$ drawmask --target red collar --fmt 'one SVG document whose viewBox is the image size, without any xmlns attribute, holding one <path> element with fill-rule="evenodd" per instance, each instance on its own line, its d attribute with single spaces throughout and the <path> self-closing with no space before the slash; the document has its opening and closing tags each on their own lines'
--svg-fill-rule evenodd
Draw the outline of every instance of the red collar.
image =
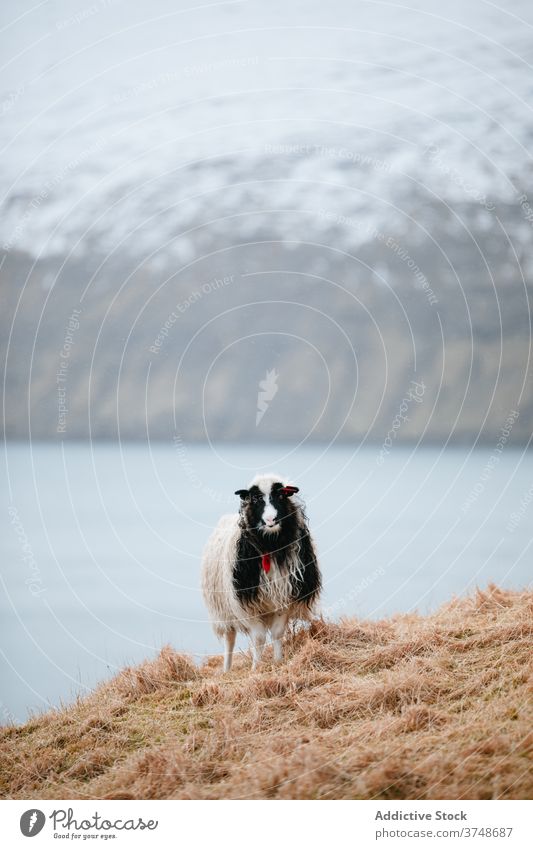
<svg viewBox="0 0 533 849">
<path fill-rule="evenodd" d="M 264 570 L 267 575 L 270 570 L 271 566 L 270 553 L 266 553 L 262 555 L 262 566 Z"/>
</svg>

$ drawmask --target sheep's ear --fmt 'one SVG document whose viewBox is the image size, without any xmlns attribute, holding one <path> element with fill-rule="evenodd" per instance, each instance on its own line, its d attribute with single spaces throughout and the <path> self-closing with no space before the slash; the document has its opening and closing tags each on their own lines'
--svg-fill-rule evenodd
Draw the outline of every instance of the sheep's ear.
<svg viewBox="0 0 533 849">
<path fill-rule="evenodd" d="M 243 500 L 247 498 L 249 494 L 249 490 L 245 489 L 242 489 L 235 491 L 235 494 L 241 496 L 239 497 Z"/>
<path fill-rule="evenodd" d="M 299 487 L 293 486 L 284 486 L 281 491 L 284 495 L 290 496 L 298 492 L 299 492 Z"/>
</svg>

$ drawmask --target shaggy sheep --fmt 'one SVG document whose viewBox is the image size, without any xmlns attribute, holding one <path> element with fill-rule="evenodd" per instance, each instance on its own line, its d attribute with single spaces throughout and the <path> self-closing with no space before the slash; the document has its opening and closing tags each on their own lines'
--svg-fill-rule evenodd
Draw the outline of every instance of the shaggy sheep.
<svg viewBox="0 0 533 849">
<path fill-rule="evenodd" d="M 321 591 L 321 577 L 314 546 L 302 505 L 295 495 L 299 490 L 274 474 L 256 476 L 248 488 L 235 492 L 241 497 L 240 512 L 222 517 L 212 533 L 204 552 L 202 568 L 202 590 L 215 633 L 225 640 L 224 672 L 230 670 L 237 631 L 251 635 L 254 670 L 260 661 L 268 630 L 271 634 L 275 662 L 283 660 L 282 639 L 289 620 L 309 619 Z"/>
</svg>

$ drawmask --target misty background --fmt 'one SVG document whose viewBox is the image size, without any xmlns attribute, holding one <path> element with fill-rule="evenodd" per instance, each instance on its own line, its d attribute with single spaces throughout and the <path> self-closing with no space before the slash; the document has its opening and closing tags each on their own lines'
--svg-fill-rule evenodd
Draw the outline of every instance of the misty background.
<svg viewBox="0 0 533 849">
<path fill-rule="evenodd" d="M 236 509 L 233 493 L 259 471 L 275 469 L 296 479 L 306 500 L 326 576 L 325 606 L 331 615 L 377 616 L 417 608 L 424 610 L 489 580 L 517 587 L 529 581 L 533 393 L 531 367 L 533 10 L 527 0 L 513 0 L 501 9 L 486 0 L 400 3 L 394 0 L 186 3 L 181 0 L 51 0 L 37 5 L 9 0 L 0 9 L 0 162 L 0 348 L 2 356 L 5 484 L 2 488 L 3 692 L 0 697 L 5 720 L 73 693 L 168 641 L 200 658 L 218 648 L 206 622 L 198 584 L 199 555 L 219 513 Z"/>
<path fill-rule="evenodd" d="M 230 2 L 192 8 L 190 2 L 46 2 L 16 21 L 21 4 L 3 3 L 2 178 L 2 354 L 7 357 L 4 433 L 9 437 L 57 438 L 60 358 L 72 310 L 80 311 L 68 362 L 66 427 L 59 437 L 230 439 L 383 439 L 413 376 L 424 379 L 428 393 L 397 437 L 471 442 L 493 437 L 511 409 L 521 408 L 513 439 L 528 441 L 533 409 L 529 364 L 533 213 L 528 203 L 532 176 L 531 61 L 533 57 L 530 3 L 514 1 L 501 11 L 487 2 L 416 3 L 410 8 L 382 2 Z M 270 368 L 279 372 L 276 406 L 255 426 L 258 383 Z M 175 312 L 177 318 L 155 354 L 150 350 Z M 227 277 L 231 283 L 202 295 L 202 286 Z M 198 290 L 201 296 L 179 311 Z"/>
</svg>

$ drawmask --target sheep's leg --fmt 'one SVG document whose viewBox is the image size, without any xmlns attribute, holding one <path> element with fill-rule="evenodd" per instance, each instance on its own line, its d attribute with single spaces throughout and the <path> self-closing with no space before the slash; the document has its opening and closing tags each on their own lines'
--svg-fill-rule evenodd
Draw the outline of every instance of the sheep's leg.
<svg viewBox="0 0 533 849">
<path fill-rule="evenodd" d="M 252 666 L 252 670 L 256 669 L 261 659 L 266 639 L 266 628 L 262 622 L 258 621 L 250 625 L 250 629 L 252 644 L 252 655 L 253 659 Z"/>
<path fill-rule="evenodd" d="M 270 628 L 272 637 L 274 662 L 279 663 L 283 661 L 283 652 L 282 641 L 284 633 L 288 623 L 288 614 L 284 613 L 282 614 L 277 614 L 274 619 Z"/>
<path fill-rule="evenodd" d="M 225 640 L 224 665 L 224 672 L 229 672 L 231 668 L 232 664 L 232 660 L 234 647 L 236 638 L 236 631 L 233 629 L 225 632 L 224 638 Z"/>
</svg>

